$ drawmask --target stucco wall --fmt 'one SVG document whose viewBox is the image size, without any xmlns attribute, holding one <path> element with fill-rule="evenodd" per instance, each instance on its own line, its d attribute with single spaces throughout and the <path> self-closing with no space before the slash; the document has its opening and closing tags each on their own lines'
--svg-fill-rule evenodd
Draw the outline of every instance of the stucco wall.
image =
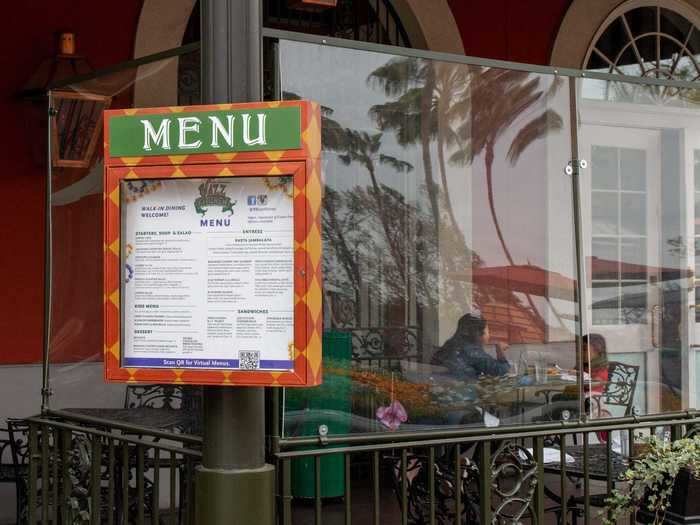
<svg viewBox="0 0 700 525">
<path fill-rule="evenodd" d="M 572 0 L 547 0 L 533 1 L 511 0 L 448 0 L 461 34 L 465 55 L 537 64 L 548 64 L 553 43 L 562 20 Z"/>
<path fill-rule="evenodd" d="M 56 54 L 57 32 L 69 30 L 76 33 L 77 51 L 86 57 L 95 69 L 132 58 L 134 33 L 141 2 L 137 0 L 125 0 L 118 3 L 74 0 L 68 5 L 62 2 L 17 2 L 8 10 L 5 27 L 6 48 L 0 55 L 0 67 L 3 73 L 0 83 L 0 114 L 3 124 L 0 130 L 4 168 L 0 173 L 2 244 L 0 251 L 0 268 L 3 290 L 0 306 L 0 332 L 3 336 L 0 352 L 0 362 L 36 362 L 41 356 L 43 321 L 43 265 L 45 157 L 45 108 L 17 98 L 17 93 L 43 60 Z"/>
</svg>

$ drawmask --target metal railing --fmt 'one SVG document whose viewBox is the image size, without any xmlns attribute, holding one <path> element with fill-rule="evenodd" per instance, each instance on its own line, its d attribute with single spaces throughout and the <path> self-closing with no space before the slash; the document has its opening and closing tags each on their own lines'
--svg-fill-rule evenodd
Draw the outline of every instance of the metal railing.
<svg viewBox="0 0 700 525">
<path fill-rule="evenodd" d="M 599 518 L 605 510 L 605 500 L 634 456 L 642 451 L 646 437 L 662 433 L 668 440 L 682 437 L 700 422 L 700 414 L 694 411 L 674 414 L 615 418 L 585 422 L 558 422 L 526 427 L 460 428 L 420 432 L 281 439 L 277 453 L 279 485 L 278 499 L 281 524 L 306 523 L 350 523 L 354 522 L 418 524 L 477 523 L 544 523 L 546 514 L 555 513 L 557 523 L 569 523 L 564 517 L 581 518 L 586 525 Z M 344 489 L 341 497 L 327 503 L 322 496 L 325 474 L 321 459 L 334 455 L 342 458 Z M 313 504 L 298 504 L 298 499 L 292 497 L 292 473 L 298 461 L 306 461 L 313 469 Z M 619 440 L 627 443 L 625 450 L 619 450 Z M 554 448 L 558 457 L 551 458 Z"/>
<path fill-rule="evenodd" d="M 83 523 L 194 524 L 194 469 L 201 457 L 199 438 L 126 425 L 61 414 L 60 420 L 55 414 L 28 418 L 28 501 L 24 516 L 17 517 L 19 523 Z"/>
<path fill-rule="evenodd" d="M 545 522 L 546 514 L 554 514 L 558 523 L 570 522 L 565 516 L 591 523 L 605 511 L 603 502 L 647 436 L 661 434 L 670 439 L 680 438 L 700 424 L 700 412 L 690 412 L 576 422 L 552 422 L 526 427 L 513 426 L 493 428 L 454 427 L 426 431 L 273 439 L 272 459 L 277 462 L 278 490 L 278 523 L 349 524 L 355 522 L 416 524 Z M 157 431 L 63 413 L 52 413 L 28 419 L 28 505 L 20 523 L 81 523 L 192 524 L 194 520 L 194 470 L 201 458 L 199 437 Z M 293 497 L 293 476 L 302 462 L 312 470 L 312 497 Z M 342 478 L 342 492 L 327 500 L 323 490 L 329 473 L 324 462 L 333 456 L 342 467 L 334 476 Z M 624 436 L 627 447 L 620 451 L 617 440 Z M 550 457 L 555 448 L 558 458 Z"/>
</svg>

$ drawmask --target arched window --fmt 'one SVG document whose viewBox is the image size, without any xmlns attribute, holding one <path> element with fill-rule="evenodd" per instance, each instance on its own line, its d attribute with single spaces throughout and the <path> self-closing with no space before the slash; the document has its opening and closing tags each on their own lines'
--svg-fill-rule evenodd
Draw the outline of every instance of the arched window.
<svg viewBox="0 0 700 525">
<path fill-rule="evenodd" d="M 642 2 L 634 0 L 624 3 L 615 10 L 600 28 L 589 47 L 585 62 L 586 69 L 604 72 L 663 79 L 694 81 L 700 79 L 700 31 L 689 8 L 675 2 Z"/>
</svg>

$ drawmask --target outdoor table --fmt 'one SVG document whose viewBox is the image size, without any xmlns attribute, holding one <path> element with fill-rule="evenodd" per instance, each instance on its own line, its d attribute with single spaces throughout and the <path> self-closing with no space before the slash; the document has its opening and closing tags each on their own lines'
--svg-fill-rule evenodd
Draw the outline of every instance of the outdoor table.
<svg viewBox="0 0 700 525">
<path fill-rule="evenodd" d="M 589 479 L 600 480 L 608 480 L 607 444 L 587 445 L 588 453 L 588 475 Z M 584 465 L 584 449 L 582 445 L 567 446 L 566 453 L 574 459 L 574 461 L 566 463 L 565 470 L 567 475 L 573 478 L 582 478 L 585 476 Z M 625 472 L 629 464 L 629 459 L 617 452 L 611 450 L 612 462 L 612 466 L 611 479 L 618 480 L 621 474 Z M 561 473 L 561 466 L 559 462 L 544 463 L 544 468 L 546 472 L 555 473 Z"/>
<path fill-rule="evenodd" d="M 590 480 L 606 481 L 608 477 L 607 445 L 603 444 L 587 445 L 588 455 L 588 468 L 585 470 L 584 459 L 584 449 L 583 445 L 566 446 L 566 452 L 574 461 L 565 463 L 565 475 L 571 479 L 585 479 L 586 474 Z M 616 482 L 629 466 L 629 459 L 621 454 L 611 450 L 611 464 L 610 479 Z M 544 472 L 559 475 L 563 472 L 559 461 L 544 463 Z M 569 511 L 580 510 L 579 506 L 583 504 L 582 498 L 571 494 L 566 505 Z M 600 507 L 604 505 L 604 501 L 610 494 L 604 493 L 590 495 L 590 501 L 593 506 Z M 557 505 L 562 505 L 561 495 L 548 488 L 545 483 L 544 490 L 545 494 Z"/>
<path fill-rule="evenodd" d="M 480 406 L 494 413 L 500 417 L 517 416 L 521 418 L 521 423 L 526 422 L 523 418 L 528 410 L 539 410 L 539 413 L 531 413 L 527 421 L 537 421 L 559 419 L 564 411 L 569 411 L 569 417 L 578 412 L 579 405 L 578 398 L 578 383 L 557 375 L 549 375 L 545 381 L 522 383 L 522 376 L 507 376 L 482 378 L 475 385 L 479 398 Z M 600 381 L 585 381 L 588 388 L 604 386 L 606 382 Z M 570 390 L 570 395 L 554 401 L 554 397 Z M 555 407 L 559 407 L 557 414 L 551 410 Z"/>
<path fill-rule="evenodd" d="M 62 411 L 81 416 L 85 416 L 99 420 L 104 420 L 106 424 L 113 422 L 168 431 L 174 431 L 190 433 L 195 429 L 201 428 L 200 422 L 201 414 L 195 411 L 184 409 L 156 408 L 145 407 L 137 407 L 133 408 L 67 408 Z M 99 425 L 99 421 L 93 421 L 94 425 Z"/>
<path fill-rule="evenodd" d="M 133 429 L 126 427 L 120 428 L 123 434 L 139 436 L 139 431 L 156 430 L 175 434 L 192 433 L 192 429 L 201 428 L 201 414 L 198 410 L 145 407 L 123 408 L 80 408 L 63 408 L 61 412 L 74 415 L 77 421 L 95 428 L 109 427 L 111 423 L 123 425 L 133 425 Z M 147 452 L 143 458 L 142 468 L 146 472 L 153 469 L 179 471 L 179 506 L 183 505 L 186 489 L 185 485 L 187 477 L 183 469 L 189 468 L 187 458 L 166 452 L 158 452 L 154 448 L 152 453 Z M 116 462 L 114 466 L 114 483 L 116 487 L 122 487 L 131 480 L 135 479 L 138 466 L 137 447 L 130 447 L 128 463 Z M 145 488 L 147 505 L 157 504 L 150 500 L 153 496 L 147 484 Z M 161 434 L 151 438 L 156 442 L 169 439 Z M 136 495 L 130 493 L 136 490 L 132 485 L 128 498 L 136 500 Z M 124 495 L 118 490 L 115 495 L 120 498 Z M 103 449 L 103 455 L 108 452 Z M 93 461 L 88 455 L 88 461 Z M 103 457 L 102 462 L 108 461 Z"/>
<path fill-rule="evenodd" d="M 568 389 L 576 388 L 577 382 L 563 379 L 559 376 L 548 375 L 546 380 L 538 382 L 522 382 L 522 376 L 507 376 L 495 378 L 485 378 L 476 383 L 476 390 L 479 395 L 479 400 L 483 407 L 507 415 L 502 409 L 509 409 L 511 414 L 523 416 L 527 408 L 537 408 L 546 409 L 551 403 L 553 395 L 563 393 Z"/>
<path fill-rule="evenodd" d="M 527 384 L 515 384 L 510 391 L 506 390 L 497 394 L 504 399 L 507 399 L 508 394 L 514 395 L 516 403 L 524 403 L 528 400 L 542 398 L 544 404 L 549 404 L 552 391 L 558 393 L 562 393 L 568 388 L 577 386 L 576 382 L 562 380 L 557 378 L 553 378 L 543 382 Z M 551 395 L 546 395 L 547 392 Z"/>
<path fill-rule="evenodd" d="M 484 376 L 475 381 L 468 381 L 444 374 L 430 376 L 430 384 L 425 378 L 415 383 L 427 386 L 434 417 L 447 417 L 449 424 L 463 424 L 482 420 L 482 409 L 505 423 L 512 424 L 557 419 L 552 412 L 553 402 L 552 398 L 567 391 L 578 392 L 577 383 L 557 375 L 548 375 L 546 379 L 539 382 L 534 381 L 534 375 L 527 376 L 528 380 L 523 380 L 523 376 Z M 578 400 L 574 397 L 555 403 L 561 410 L 578 411 Z M 409 417 L 412 413 L 408 405 Z"/>
</svg>

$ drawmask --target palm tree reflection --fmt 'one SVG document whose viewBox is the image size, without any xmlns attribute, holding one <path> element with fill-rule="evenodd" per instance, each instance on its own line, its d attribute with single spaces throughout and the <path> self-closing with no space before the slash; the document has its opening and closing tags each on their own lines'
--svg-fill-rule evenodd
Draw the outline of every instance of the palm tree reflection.
<svg viewBox="0 0 700 525">
<path fill-rule="evenodd" d="M 492 68 L 470 67 L 473 72 L 469 78 L 469 87 L 462 96 L 455 99 L 448 113 L 449 120 L 456 123 L 456 131 L 461 147 L 449 158 L 453 163 L 463 165 L 473 163 L 476 157 L 483 154 L 485 167 L 489 208 L 498 239 L 509 264 L 514 265 L 514 260 L 501 229 L 496 210 L 493 187 L 494 178 L 493 171 L 496 145 L 503 136 L 511 130 L 517 120 L 535 110 L 558 91 L 561 82 L 555 77 L 546 92 L 541 88 L 542 76 L 525 72 Z M 563 119 L 553 110 L 546 108 L 519 128 L 508 149 L 507 158 L 511 165 L 516 165 L 522 154 L 532 143 L 552 132 L 562 130 Z"/>
<path fill-rule="evenodd" d="M 341 164 L 361 167 L 368 181 L 366 186 L 360 183 L 360 174 L 355 175 L 356 185 L 350 190 L 343 184 L 336 187 L 326 186 L 323 236 L 327 251 L 324 257 L 324 271 L 332 287 L 355 298 L 355 320 L 359 319 L 361 290 L 368 289 L 385 306 L 406 300 L 413 294 L 416 307 L 431 310 L 437 315 L 437 304 L 462 310 L 467 297 L 474 302 L 503 301 L 518 306 L 521 300 L 510 290 L 495 290 L 445 278 L 451 272 L 483 266 L 483 259 L 466 242 L 464 231 L 469 225 L 460 221 L 453 204 L 454 199 L 472 209 L 463 199 L 468 179 L 459 180 L 460 171 L 449 172 L 450 167 L 466 167 L 483 157 L 488 208 L 499 244 L 509 265 L 525 264 L 527 260 L 517 261 L 500 224 L 494 187 L 500 143 L 508 139 L 505 160 L 512 166 L 517 165 L 525 151 L 536 141 L 562 129 L 563 119 L 548 105 L 562 85 L 558 79 L 525 72 L 436 62 L 414 58 L 394 57 L 370 73 L 367 84 L 385 95 L 387 101 L 370 106 L 368 113 L 378 131 L 352 129 L 333 119 L 332 108 L 323 108 L 323 150 L 334 153 Z M 524 293 L 533 322 L 543 327 L 544 321 L 531 296 Z M 424 183 L 418 184 L 412 175 L 418 168 L 405 159 L 420 158 Z M 392 133 L 394 141 L 388 141 L 386 133 Z M 288 92 L 284 98 L 299 98 Z M 410 193 L 399 190 L 412 186 Z M 471 220 L 478 220 L 471 210 Z"/>
<path fill-rule="evenodd" d="M 496 157 L 496 145 L 505 135 L 513 133 L 514 126 L 520 126 L 510 144 L 506 158 L 513 167 L 530 145 L 550 133 L 561 130 L 563 123 L 562 118 L 547 106 L 548 100 L 558 92 L 561 82 L 554 77 L 548 86 L 542 86 L 544 77 L 525 72 L 427 61 L 414 58 L 394 58 L 370 74 L 367 83 L 382 90 L 391 101 L 373 106 L 369 113 L 381 131 L 392 130 L 399 144 L 405 147 L 414 144 L 421 144 L 426 183 L 437 228 L 441 218 L 440 213 L 432 203 L 437 201 L 437 194 L 442 193 L 446 213 L 453 229 L 461 239 L 464 252 L 469 250 L 464 241 L 464 236 L 453 209 L 445 159 L 447 148 L 451 150 L 450 161 L 453 165 L 462 166 L 472 164 L 481 154 L 484 158 L 488 203 L 491 217 L 498 239 L 508 263 L 512 266 L 516 264 L 499 222 L 494 195 L 494 161 Z M 438 190 L 432 180 L 432 160 L 433 142 L 437 152 L 442 190 Z M 531 310 L 542 326 L 544 321 L 530 296 L 526 295 Z M 456 268 L 453 262 L 441 255 L 448 271 Z M 524 124 L 519 124 L 523 117 L 530 119 Z"/>
</svg>

